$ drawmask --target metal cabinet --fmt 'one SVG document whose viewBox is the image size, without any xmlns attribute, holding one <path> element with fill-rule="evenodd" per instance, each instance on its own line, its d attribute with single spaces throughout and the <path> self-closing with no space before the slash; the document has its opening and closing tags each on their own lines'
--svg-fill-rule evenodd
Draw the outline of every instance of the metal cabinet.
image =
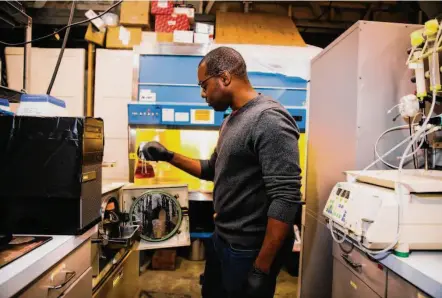
<svg viewBox="0 0 442 298">
<path fill-rule="evenodd" d="M 92 288 L 91 284 L 92 276 L 92 268 L 90 267 L 82 276 L 78 278 L 78 280 L 71 285 L 60 298 L 87 298 L 92 297 Z"/>
<path fill-rule="evenodd" d="M 111 275 L 107 278 L 103 282 L 93 294 L 93 298 L 109 298 L 130 297 L 134 297 L 138 290 L 139 264 L 139 251 L 130 251 L 124 258 L 114 271 L 112 271 Z"/>
<path fill-rule="evenodd" d="M 333 257 L 348 269 L 355 276 L 363 282 L 381 297 L 385 297 L 385 292 L 387 281 L 387 269 L 375 261 L 370 260 L 366 255 L 356 248 L 352 248 L 348 242 L 344 242 L 341 246 L 335 242 L 333 244 Z"/>
<path fill-rule="evenodd" d="M 88 275 L 84 275 L 85 272 L 90 269 L 91 263 L 91 245 L 90 241 L 87 241 L 70 254 L 59 262 L 50 270 L 37 280 L 23 293 L 18 296 L 21 298 L 33 298 L 37 297 L 46 298 L 55 298 L 67 293 L 68 290 L 72 289 L 72 285 L 77 282 L 86 283 L 91 292 L 92 284 L 92 276 L 85 282 Z M 88 296 L 80 296 L 84 298 Z"/>
<path fill-rule="evenodd" d="M 379 298 L 380 296 L 378 295 L 360 279 L 354 274 L 344 265 L 339 261 L 334 258 L 333 263 L 333 277 L 332 294 L 332 298 L 372 298 Z"/>
<path fill-rule="evenodd" d="M 424 298 L 430 297 L 422 292 L 417 288 L 390 270 L 388 272 L 388 277 L 387 298 Z"/>
</svg>

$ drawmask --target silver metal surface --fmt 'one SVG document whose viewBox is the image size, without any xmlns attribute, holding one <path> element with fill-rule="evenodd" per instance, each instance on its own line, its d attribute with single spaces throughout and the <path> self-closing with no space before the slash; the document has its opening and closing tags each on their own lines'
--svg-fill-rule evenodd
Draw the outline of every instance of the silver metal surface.
<svg viewBox="0 0 442 298">
<path fill-rule="evenodd" d="M 375 160 L 374 145 L 376 140 L 382 132 L 391 127 L 406 124 L 393 122 L 387 111 L 396 104 L 402 96 L 412 93 L 414 89 L 410 79 L 412 74 L 405 65 L 409 43 L 409 33 L 423 27 L 419 25 L 410 25 L 359 21 L 312 60 L 308 109 L 306 207 L 307 211 L 324 226 L 325 222 L 322 212 L 331 190 L 337 181 L 345 181 L 344 170 L 360 170 Z M 330 297 L 331 289 L 330 269 L 333 261 L 322 256 L 329 255 L 332 248 L 331 236 L 327 236 L 321 241 L 310 241 L 316 236 L 309 233 L 317 233 L 317 230 L 309 228 L 308 219 L 305 228 L 303 246 L 301 290 L 301 297 Z M 404 137 L 405 131 L 390 134 L 379 144 L 379 151 L 385 152 Z M 309 260 L 311 252 L 323 261 L 312 267 Z M 397 163 L 396 152 L 388 160 L 392 163 Z M 379 163 L 377 169 L 385 169 L 383 165 Z M 321 287 L 317 286 L 317 280 L 321 281 Z M 372 42 L 375 35 L 377 42 Z"/>
<path fill-rule="evenodd" d="M 107 298 L 134 297 L 138 290 L 139 268 L 139 251 L 130 251 L 124 258 L 121 262 L 117 264 L 115 269 L 112 272 L 93 294 L 93 298 Z"/>
<path fill-rule="evenodd" d="M 92 268 L 88 268 L 83 274 L 83 275 L 78 278 L 77 281 L 72 284 L 63 294 L 60 298 L 91 298 L 92 296 L 92 289 L 91 285 L 92 281 Z"/>
<path fill-rule="evenodd" d="M 356 276 L 360 279 L 372 289 L 381 297 L 385 296 L 385 291 L 387 284 L 387 269 L 382 266 L 378 266 L 378 263 L 369 259 L 360 251 L 356 248 L 351 249 L 351 244 L 344 242 L 340 247 L 337 243 L 333 243 L 333 257 L 345 266 Z"/>
<path fill-rule="evenodd" d="M 90 267 L 91 263 L 91 246 L 90 241 L 86 241 L 83 245 L 72 252 L 65 258 L 56 264 L 52 269 L 47 272 L 23 293 L 19 295 L 22 298 L 49 297 L 47 298 L 58 297 Z M 75 272 L 76 274 L 72 277 L 66 277 L 66 272 Z M 59 278 L 63 281 L 59 283 Z"/>
<path fill-rule="evenodd" d="M 424 298 L 431 297 L 425 294 L 417 288 L 390 270 L 388 272 L 388 278 L 387 297 L 390 298 Z"/>
<path fill-rule="evenodd" d="M 335 259 L 333 261 L 333 277 L 332 298 L 377 298 L 382 297 L 378 295 L 371 289 L 361 280 L 357 277 L 341 263 Z"/>
<path fill-rule="evenodd" d="M 302 286 L 298 292 L 298 297 L 316 297 L 330 297 L 331 293 L 333 268 L 332 267 L 332 250 L 323 249 L 332 242 L 330 233 L 327 226 L 306 210 L 305 215 L 305 226 L 303 226 L 301 260 L 300 274 Z M 318 272 L 318 268 L 320 268 L 320 272 Z M 319 282 L 321 286 L 317 286 Z"/>
<path fill-rule="evenodd" d="M 193 191 L 190 191 L 189 194 L 189 201 L 213 201 L 213 193 L 205 193 Z"/>
</svg>

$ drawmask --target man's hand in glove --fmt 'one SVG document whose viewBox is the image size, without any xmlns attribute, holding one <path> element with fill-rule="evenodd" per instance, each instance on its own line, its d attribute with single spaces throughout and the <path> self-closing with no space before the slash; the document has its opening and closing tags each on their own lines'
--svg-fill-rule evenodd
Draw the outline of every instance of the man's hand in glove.
<svg viewBox="0 0 442 298">
<path fill-rule="evenodd" d="M 269 298 L 273 297 L 273 292 L 272 282 L 269 274 L 264 272 L 253 266 L 252 270 L 249 272 L 247 281 L 246 292 L 247 298 Z"/>
<path fill-rule="evenodd" d="M 138 149 L 138 155 L 139 157 L 148 161 L 164 161 L 169 162 L 173 159 L 174 155 L 174 152 L 167 150 L 164 146 L 157 142 L 149 142 L 145 143 L 141 143 Z"/>
</svg>

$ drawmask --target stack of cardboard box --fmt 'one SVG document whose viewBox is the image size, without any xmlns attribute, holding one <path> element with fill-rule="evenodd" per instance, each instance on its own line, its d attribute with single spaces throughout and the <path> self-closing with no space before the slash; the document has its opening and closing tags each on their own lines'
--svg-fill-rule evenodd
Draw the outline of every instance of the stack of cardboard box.
<svg viewBox="0 0 442 298">
<path fill-rule="evenodd" d="M 150 29 L 150 5 L 149 1 L 125 1 L 121 4 L 120 17 L 120 26 L 112 27 L 108 27 L 107 31 L 106 44 L 106 48 L 117 48 L 122 49 L 126 48 L 130 49 L 141 43 L 143 29 Z"/>
<path fill-rule="evenodd" d="M 100 32 L 93 24 L 89 24 L 85 39 L 98 45 L 113 49 L 132 49 L 135 45 L 146 44 L 151 44 L 159 42 L 196 43 L 206 44 L 213 41 L 214 25 L 196 22 L 195 24 L 195 9 L 191 6 L 176 6 L 175 1 L 156 0 L 152 1 L 140 0 L 136 1 L 130 0 L 126 0 L 122 2 L 120 11 L 119 22 L 115 21 L 110 25 L 104 26 Z M 194 31 L 190 30 L 193 26 Z M 154 29 L 154 32 L 149 30 Z"/>
<path fill-rule="evenodd" d="M 152 1 L 152 14 L 155 15 L 155 31 L 158 34 L 162 33 L 162 34 L 166 33 L 170 34 L 170 40 L 174 42 L 193 43 L 193 32 L 189 31 L 190 27 L 190 24 L 194 17 L 194 9 L 185 7 L 174 7 L 173 1 Z"/>
</svg>

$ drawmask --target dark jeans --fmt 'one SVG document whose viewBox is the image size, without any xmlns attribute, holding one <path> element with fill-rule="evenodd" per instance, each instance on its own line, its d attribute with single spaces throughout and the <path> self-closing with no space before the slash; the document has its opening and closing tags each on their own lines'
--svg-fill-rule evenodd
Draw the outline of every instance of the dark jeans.
<svg viewBox="0 0 442 298">
<path fill-rule="evenodd" d="M 204 281 L 202 287 L 202 294 L 203 298 L 247 298 L 244 292 L 244 287 L 248 277 L 248 273 L 251 269 L 260 249 L 239 247 L 233 246 L 222 239 L 215 233 L 210 241 L 206 241 L 206 261 L 204 275 Z M 276 286 L 276 280 L 283 263 L 285 249 L 282 249 L 275 261 L 270 272 L 270 277 L 272 281 L 272 292 L 273 294 Z"/>
</svg>

